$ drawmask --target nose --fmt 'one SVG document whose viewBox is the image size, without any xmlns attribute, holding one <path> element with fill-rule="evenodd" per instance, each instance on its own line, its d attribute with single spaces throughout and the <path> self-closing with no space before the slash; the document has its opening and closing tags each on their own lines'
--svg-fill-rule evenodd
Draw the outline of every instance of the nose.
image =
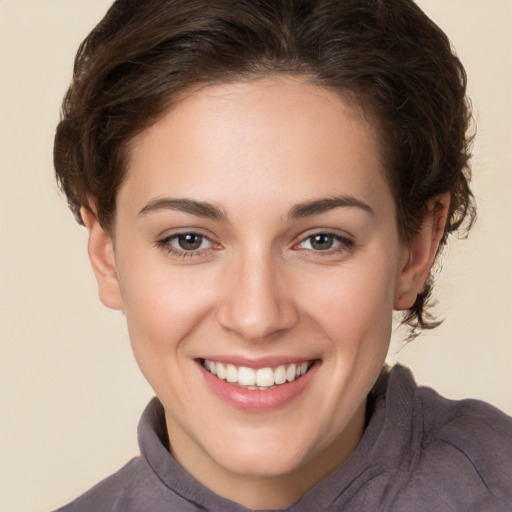
<svg viewBox="0 0 512 512">
<path fill-rule="evenodd" d="M 253 341 L 262 341 L 270 338 L 275 334 L 285 331 L 293 327 L 298 319 L 298 314 L 285 273 L 280 270 L 270 255 L 254 257 L 240 257 L 238 262 L 231 262 L 229 270 L 224 275 L 224 289 L 223 298 L 217 310 L 218 320 L 222 327 L 236 334 L 243 339 Z"/>
</svg>

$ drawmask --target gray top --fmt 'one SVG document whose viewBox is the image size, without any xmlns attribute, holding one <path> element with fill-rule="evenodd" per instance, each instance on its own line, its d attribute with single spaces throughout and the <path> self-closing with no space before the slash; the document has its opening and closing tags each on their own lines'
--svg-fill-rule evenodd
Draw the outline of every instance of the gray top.
<svg viewBox="0 0 512 512">
<path fill-rule="evenodd" d="M 400 365 L 389 371 L 384 369 L 369 397 L 369 422 L 361 442 L 350 458 L 286 510 L 292 512 L 350 511 L 437 512 L 451 511 L 478 512 L 512 512 L 512 419 L 490 405 L 476 400 L 450 401 L 425 387 L 417 387 L 409 371 Z M 139 425 L 138 434 L 141 456 L 133 459 L 119 471 L 64 508 L 59 512 L 185 512 L 203 510 L 214 512 L 248 512 L 246 508 L 215 494 L 196 480 L 179 465 L 169 453 L 163 407 L 155 397 L 145 409 Z"/>
</svg>

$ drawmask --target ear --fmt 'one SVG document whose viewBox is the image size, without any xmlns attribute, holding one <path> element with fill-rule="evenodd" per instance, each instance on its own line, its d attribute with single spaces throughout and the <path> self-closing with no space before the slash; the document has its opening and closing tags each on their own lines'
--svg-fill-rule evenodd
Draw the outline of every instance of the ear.
<svg viewBox="0 0 512 512">
<path fill-rule="evenodd" d="M 94 212 L 90 208 L 82 207 L 80 211 L 82 219 L 88 231 L 88 253 L 97 282 L 98 286 L 99 298 L 104 305 L 112 309 L 123 310 L 123 305 L 116 267 L 113 241 L 110 235 L 107 234 L 100 225 Z"/>
<path fill-rule="evenodd" d="M 433 263 L 443 236 L 448 216 L 450 200 L 450 194 L 446 193 L 431 199 L 427 203 L 427 213 L 424 218 L 419 232 L 413 237 L 404 249 L 404 256 L 399 272 L 394 302 L 394 310 L 406 310 L 413 306 L 418 294 L 422 292 L 424 285 Z"/>
</svg>

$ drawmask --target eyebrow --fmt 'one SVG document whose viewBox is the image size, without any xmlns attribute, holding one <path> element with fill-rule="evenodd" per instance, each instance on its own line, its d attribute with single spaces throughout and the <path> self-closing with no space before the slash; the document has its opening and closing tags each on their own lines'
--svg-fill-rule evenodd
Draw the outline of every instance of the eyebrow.
<svg viewBox="0 0 512 512">
<path fill-rule="evenodd" d="M 319 214 L 340 207 L 359 208 L 373 215 L 374 215 L 374 211 L 369 205 L 354 197 L 350 196 L 335 196 L 316 200 L 309 201 L 295 205 L 290 211 L 288 215 L 288 219 L 297 219 Z"/>
<path fill-rule="evenodd" d="M 162 198 L 158 198 L 151 201 L 139 211 L 139 215 L 147 214 L 147 213 L 160 210 L 176 210 L 191 214 L 196 216 L 208 218 L 216 220 L 226 220 L 226 214 L 219 208 L 210 203 L 188 199 Z"/>
<path fill-rule="evenodd" d="M 211 203 L 183 198 L 158 198 L 151 201 L 139 211 L 139 215 L 143 215 L 154 211 L 163 210 L 175 210 L 201 217 L 217 220 L 226 220 L 227 217 L 224 211 Z M 297 204 L 289 211 L 288 218 L 292 220 L 306 217 L 323 213 L 330 210 L 341 207 L 359 208 L 373 215 L 374 213 L 373 209 L 367 204 L 358 199 L 351 196 L 334 196 L 305 202 Z"/>
</svg>

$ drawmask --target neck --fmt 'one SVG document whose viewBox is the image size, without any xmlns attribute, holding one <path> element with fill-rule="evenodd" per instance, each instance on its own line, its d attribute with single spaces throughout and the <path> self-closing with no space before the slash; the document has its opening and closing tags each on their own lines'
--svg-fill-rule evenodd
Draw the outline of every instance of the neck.
<svg viewBox="0 0 512 512">
<path fill-rule="evenodd" d="M 298 468 L 286 474 L 267 476 L 240 474 L 229 470 L 219 465 L 208 456 L 191 459 L 190 455 L 194 448 L 185 446 L 181 443 L 170 442 L 171 452 L 178 462 L 191 474 L 204 485 L 217 494 L 232 501 L 251 509 L 274 509 L 287 508 L 298 500 L 326 476 L 346 461 L 355 450 L 364 432 L 366 402 L 363 402 L 346 427 L 334 441 Z M 180 450 L 174 449 L 178 443 Z M 175 437 L 171 434 L 172 440 L 176 441 Z M 179 456 L 186 453 L 185 457 Z"/>
</svg>

